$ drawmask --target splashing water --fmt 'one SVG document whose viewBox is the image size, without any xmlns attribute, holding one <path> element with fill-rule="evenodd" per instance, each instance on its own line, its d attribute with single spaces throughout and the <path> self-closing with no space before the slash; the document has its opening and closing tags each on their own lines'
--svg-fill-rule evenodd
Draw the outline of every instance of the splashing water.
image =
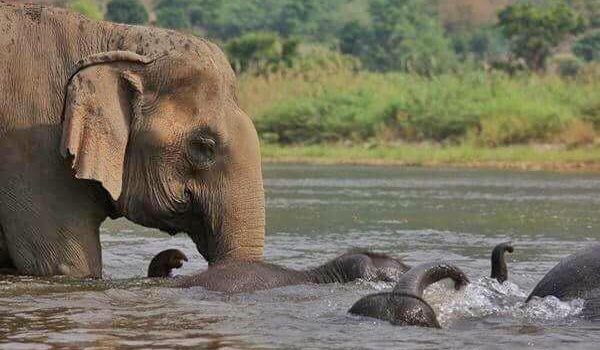
<svg viewBox="0 0 600 350">
<path fill-rule="evenodd" d="M 437 313 L 440 324 L 444 327 L 451 327 L 453 322 L 458 319 L 471 318 L 482 318 L 493 315 L 518 319 L 529 322 L 542 322 L 565 321 L 580 314 L 583 309 L 584 301 L 579 299 L 564 302 L 552 296 L 544 298 L 534 298 L 528 303 L 524 302 L 528 294 L 516 284 L 510 281 L 506 281 L 502 284 L 491 278 L 483 277 L 467 285 L 463 290 L 456 292 L 452 291 L 451 287 L 437 283 L 426 290 L 425 296 Z"/>
</svg>

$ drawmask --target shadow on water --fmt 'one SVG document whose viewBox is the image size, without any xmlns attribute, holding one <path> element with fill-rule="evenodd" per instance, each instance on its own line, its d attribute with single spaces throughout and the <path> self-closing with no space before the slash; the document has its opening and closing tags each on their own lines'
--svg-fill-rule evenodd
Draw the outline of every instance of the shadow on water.
<svg viewBox="0 0 600 350">
<path fill-rule="evenodd" d="M 464 269 L 474 283 L 462 292 L 454 292 L 443 282 L 430 287 L 425 296 L 437 312 L 444 329 L 397 328 L 380 321 L 347 315 L 346 310 L 363 295 L 392 288 L 391 284 L 360 281 L 346 285 L 294 286 L 249 294 L 227 295 L 205 291 L 201 288 L 171 289 L 144 278 L 149 260 L 159 251 L 169 248 L 180 248 L 191 260 L 179 273 L 189 274 L 207 267 L 185 234 L 173 237 L 120 220 L 106 222 L 101 229 L 105 279 L 101 281 L 54 278 L 8 278 L 0 281 L 0 349 L 105 348 L 143 349 L 150 348 L 373 348 L 532 348 L 596 348 L 600 338 L 600 326 L 580 319 L 581 300 L 564 303 L 550 297 L 524 306 L 523 300 L 534 285 L 560 258 L 596 239 L 599 226 L 600 177 L 590 174 L 565 174 L 510 171 L 337 166 L 269 165 L 265 167 L 268 215 L 266 256 L 270 261 L 298 268 L 319 264 L 352 247 L 364 247 L 403 256 L 410 265 L 441 258 L 455 262 Z M 517 250 L 509 258 L 509 281 L 502 285 L 488 278 L 490 250 L 496 243 L 512 239 Z"/>
</svg>

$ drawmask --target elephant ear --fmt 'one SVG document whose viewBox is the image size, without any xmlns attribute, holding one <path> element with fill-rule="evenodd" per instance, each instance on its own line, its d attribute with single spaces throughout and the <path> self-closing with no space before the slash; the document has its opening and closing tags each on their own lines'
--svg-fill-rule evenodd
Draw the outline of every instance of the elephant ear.
<svg viewBox="0 0 600 350">
<path fill-rule="evenodd" d="M 95 180 L 101 183 L 111 196 L 113 200 L 117 201 L 121 193 L 126 149 L 129 137 L 130 124 L 141 108 L 143 87 L 139 76 L 127 70 L 128 64 L 146 64 L 151 61 L 144 57 L 130 52 L 115 51 L 92 56 L 79 62 L 68 83 L 63 113 L 63 127 L 61 143 L 61 154 L 66 158 L 70 158 L 75 177 L 79 179 Z"/>
</svg>

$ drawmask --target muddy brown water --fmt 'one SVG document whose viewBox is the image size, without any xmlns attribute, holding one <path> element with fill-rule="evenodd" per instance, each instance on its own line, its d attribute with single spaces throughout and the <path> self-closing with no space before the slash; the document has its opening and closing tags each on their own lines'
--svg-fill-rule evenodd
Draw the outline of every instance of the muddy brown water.
<svg viewBox="0 0 600 350">
<path fill-rule="evenodd" d="M 562 257 L 597 240 L 600 227 L 600 175 L 482 170 L 342 166 L 268 165 L 264 168 L 267 194 L 267 231 L 266 256 L 269 261 L 297 268 L 315 265 L 354 247 L 363 247 L 403 256 L 410 265 L 442 258 L 463 267 L 474 283 L 462 292 L 455 292 L 444 283 L 432 286 L 425 295 L 437 311 L 444 329 L 437 330 L 392 326 L 384 322 L 347 315 L 346 310 L 363 295 L 392 288 L 391 284 L 360 281 L 344 285 L 301 285 L 254 293 L 231 295 L 209 292 L 201 288 L 179 289 L 166 288 L 142 278 L 152 256 L 163 249 L 181 248 L 192 261 L 177 273 L 189 274 L 207 267 L 184 234 L 173 237 L 120 220 L 104 223 L 101 234 L 105 278 L 102 282 L 61 279 L 12 278 L 0 280 L 0 349 L 107 349 L 264 348 L 305 349 L 384 349 L 481 348 L 492 349 L 545 348 L 598 349 L 600 341 L 600 324 L 580 319 L 581 301 L 562 302 L 549 298 L 524 306 L 523 300 L 539 279 Z M 509 282 L 502 286 L 488 279 L 490 250 L 495 244 L 511 239 L 517 249 L 509 258 Z"/>
</svg>

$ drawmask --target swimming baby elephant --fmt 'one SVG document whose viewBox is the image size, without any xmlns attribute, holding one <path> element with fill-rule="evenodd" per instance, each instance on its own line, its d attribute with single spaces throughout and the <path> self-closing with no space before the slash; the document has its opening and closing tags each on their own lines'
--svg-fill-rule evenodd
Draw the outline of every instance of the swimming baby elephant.
<svg viewBox="0 0 600 350">
<path fill-rule="evenodd" d="M 388 321 L 395 325 L 408 326 L 408 325 L 426 327 L 441 328 L 435 313 L 429 304 L 422 298 L 423 292 L 429 285 L 446 278 L 454 280 L 456 291 L 469 284 L 469 279 L 459 268 L 454 265 L 442 262 L 430 262 L 413 267 L 401 277 L 392 292 L 384 292 L 366 296 L 359 300 L 350 308 L 349 313 L 376 318 Z"/>
<path fill-rule="evenodd" d="M 304 270 L 296 270 L 277 265 L 264 262 L 234 262 L 210 265 L 208 269 L 195 275 L 185 276 L 173 281 L 172 286 L 177 287 L 189 287 L 200 286 L 210 290 L 232 293 L 247 292 L 300 284 L 343 283 L 361 279 L 393 282 L 399 280 L 400 276 L 410 268 L 399 259 L 385 254 L 357 250 L 346 253 L 320 266 Z M 170 256 L 176 256 L 176 251 L 168 250 L 158 254 L 152 261 L 157 265 L 148 269 L 161 272 L 150 277 L 167 277 L 170 270 L 169 266 Z"/>
<path fill-rule="evenodd" d="M 440 262 L 433 262 L 416 266 L 401 276 L 393 291 L 374 294 L 363 297 L 350 308 L 349 313 L 376 318 L 388 321 L 395 325 L 430 327 L 440 328 L 435 312 L 427 302 L 422 299 L 423 291 L 431 284 L 446 278 L 450 278 L 454 280 L 456 291 L 469 283 L 467 276 L 457 267 L 451 264 Z M 504 256 L 505 252 L 511 252 L 515 250 L 509 242 L 498 244 L 493 250 L 491 258 L 491 277 L 502 283 L 507 280 L 508 276 L 507 268 Z"/>
</svg>

